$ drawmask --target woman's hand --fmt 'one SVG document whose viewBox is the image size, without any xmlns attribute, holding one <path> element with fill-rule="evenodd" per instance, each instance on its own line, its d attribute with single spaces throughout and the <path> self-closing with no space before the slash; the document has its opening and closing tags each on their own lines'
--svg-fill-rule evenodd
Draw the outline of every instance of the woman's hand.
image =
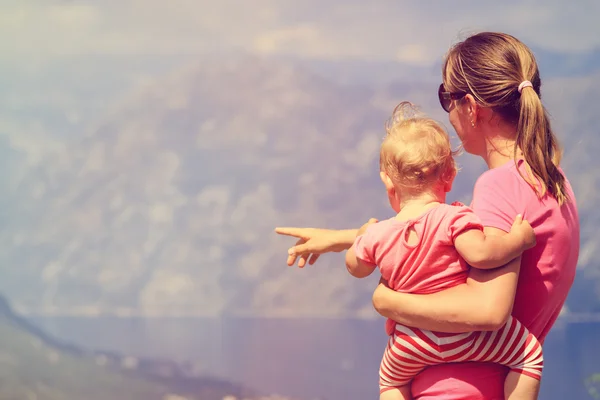
<svg viewBox="0 0 600 400">
<path fill-rule="evenodd" d="M 312 228 L 279 227 L 274 230 L 279 234 L 298 238 L 296 244 L 288 250 L 287 264 L 292 267 L 298 259 L 298 267 L 303 268 L 306 264 L 313 265 L 317 260 L 321 254 L 332 252 L 340 252 L 346 250 L 351 247 L 357 234 L 357 230 L 336 230 Z"/>
<path fill-rule="evenodd" d="M 378 222 L 378 220 L 374 218 L 370 218 L 368 222 L 361 226 L 357 232 L 356 236 L 359 236 L 364 234 L 370 225 Z"/>
<path fill-rule="evenodd" d="M 393 308 L 394 304 L 390 308 L 389 300 L 396 292 L 389 288 L 388 282 L 381 276 L 379 283 L 374 292 L 372 298 L 373 305 L 376 311 L 381 315 L 388 318 L 392 319 L 391 311 L 395 311 Z"/>
</svg>

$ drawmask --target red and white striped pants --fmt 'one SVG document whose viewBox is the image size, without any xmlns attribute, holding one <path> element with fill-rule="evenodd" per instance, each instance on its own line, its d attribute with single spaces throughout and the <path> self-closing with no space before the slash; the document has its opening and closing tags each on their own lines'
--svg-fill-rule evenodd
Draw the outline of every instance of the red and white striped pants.
<svg viewBox="0 0 600 400">
<path fill-rule="evenodd" d="M 474 332 L 456 334 L 440 333 L 406 327 L 400 324 L 396 324 L 395 332 L 389 339 L 380 367 L 380 392 L 406 385 L 425 367 L 442 363 L 475 361 L 497 363 L 508 367 L 513 371 L 541 380 L 543 365 L 542 346 L 534 335 L 529 332 L 519 321 L 511 317 L 505 326 L 498 331 Z"/>
</svg>

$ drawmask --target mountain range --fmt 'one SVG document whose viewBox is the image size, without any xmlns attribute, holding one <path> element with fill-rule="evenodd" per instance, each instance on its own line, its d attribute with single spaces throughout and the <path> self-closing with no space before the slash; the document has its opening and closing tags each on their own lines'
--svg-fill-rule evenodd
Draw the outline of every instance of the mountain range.
<svg viewBox="0 0 600 400">
<path fill-rule="evenodd" d="M 316 266 L 302 271 L 285 266 L 285 252 L 292 242 L 273 233 L 274 226 L 291 225 L 340 228 L 357 226 L 370 217 L 385 218 L 391 214 L 378 177 L 378 149 L 385 121 L 397 102 L 409 99 L 449 127 L 446 116 L 437 104 L 435 74 L 425 73 L 418 79 L 403 75 L 396 81 L 365 79 L 355 84 L 333 78 L 326 68 L 286 59 L 252 56 L 226 56 L 186 62 L 182 67 L 160 69 L 154 77 L 133 81 L 100 75 L 96 84 L 70 82 L 71 92 L 47 89 L 53 97 L 41 100 L 39 113 L 0 112 L 0 158 L 4 172 L 0 177 L 3 190 L 0 263 L 3 276 L 0 287 L 20 313 L 55 315 L 218 315 L 372 317 L 370 295 L 377 279 L 355 280 L 346 274 L 340 255 L 326 255 Z M 543 83 L 543 98 L 565 149 L 564 167 L 575 189 L 582 218 L 582 247 L 578 278 L 567 308 L 582 311 L 600 311 L 600 275 L 598 191 L 598 150 L 596 93 L 600 88 L 600 68 L 577 75 L 554 73 Z M 460 157 L 461 170 L 449 200 L 469 201 L 472 184 L 485 165 L 470 155 Z M 97 99 L 90 89 L 98 88 Z"/>
</svg>

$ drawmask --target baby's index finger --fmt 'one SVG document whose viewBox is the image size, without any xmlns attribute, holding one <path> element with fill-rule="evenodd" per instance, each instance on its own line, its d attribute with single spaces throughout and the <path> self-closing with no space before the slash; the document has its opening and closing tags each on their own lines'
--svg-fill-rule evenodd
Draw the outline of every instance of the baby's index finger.
<svg viewBox="0 0 600 400">
<path fill-rule="evenodd" d="M 302 234 L 303 228 L 283 227 L 276 227 L 275 230 L 276 233 L 282 235 L 295 237 L 300 238 L 304 238 L 304 235 Z"/>
</svg>

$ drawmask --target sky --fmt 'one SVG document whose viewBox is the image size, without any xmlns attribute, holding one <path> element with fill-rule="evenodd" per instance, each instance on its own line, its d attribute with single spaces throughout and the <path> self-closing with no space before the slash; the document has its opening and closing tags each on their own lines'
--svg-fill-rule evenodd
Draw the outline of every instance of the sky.
<svg viewBox="0 0 600 400">
<path fill-rule="evenodd" d="M 440 59 L 450 44 L 462 35 L 478 30 L 501 30 L 512 33 L 530 45 L 561 53 L 586 53 L 600 48 L 600 26 L 596 23 L 600 11 L 600 3 L 594 0 L 566 2 L 556 0 L 504 1 L 399 1 L 385 0 L 366 3 L 358 0 L 334 1 L 257 0 L 245 2 L 233 0 L 212 1 L 202 0 L 175 0 L 167 2 L 155 0 L 90 1 L 16 0 L 1 0 L 0 5 L 0 49 L 4 62 L 13 63 L 29 62 L 25 67 L 35 68 L 56 57 L 79 55 L 146 55 L 203 54 L 215 52 L 239 51 L 329 59 L 357 58 L 379 60 L 396 60 L 413 65 L 427 65 Z"/>
</svg>

